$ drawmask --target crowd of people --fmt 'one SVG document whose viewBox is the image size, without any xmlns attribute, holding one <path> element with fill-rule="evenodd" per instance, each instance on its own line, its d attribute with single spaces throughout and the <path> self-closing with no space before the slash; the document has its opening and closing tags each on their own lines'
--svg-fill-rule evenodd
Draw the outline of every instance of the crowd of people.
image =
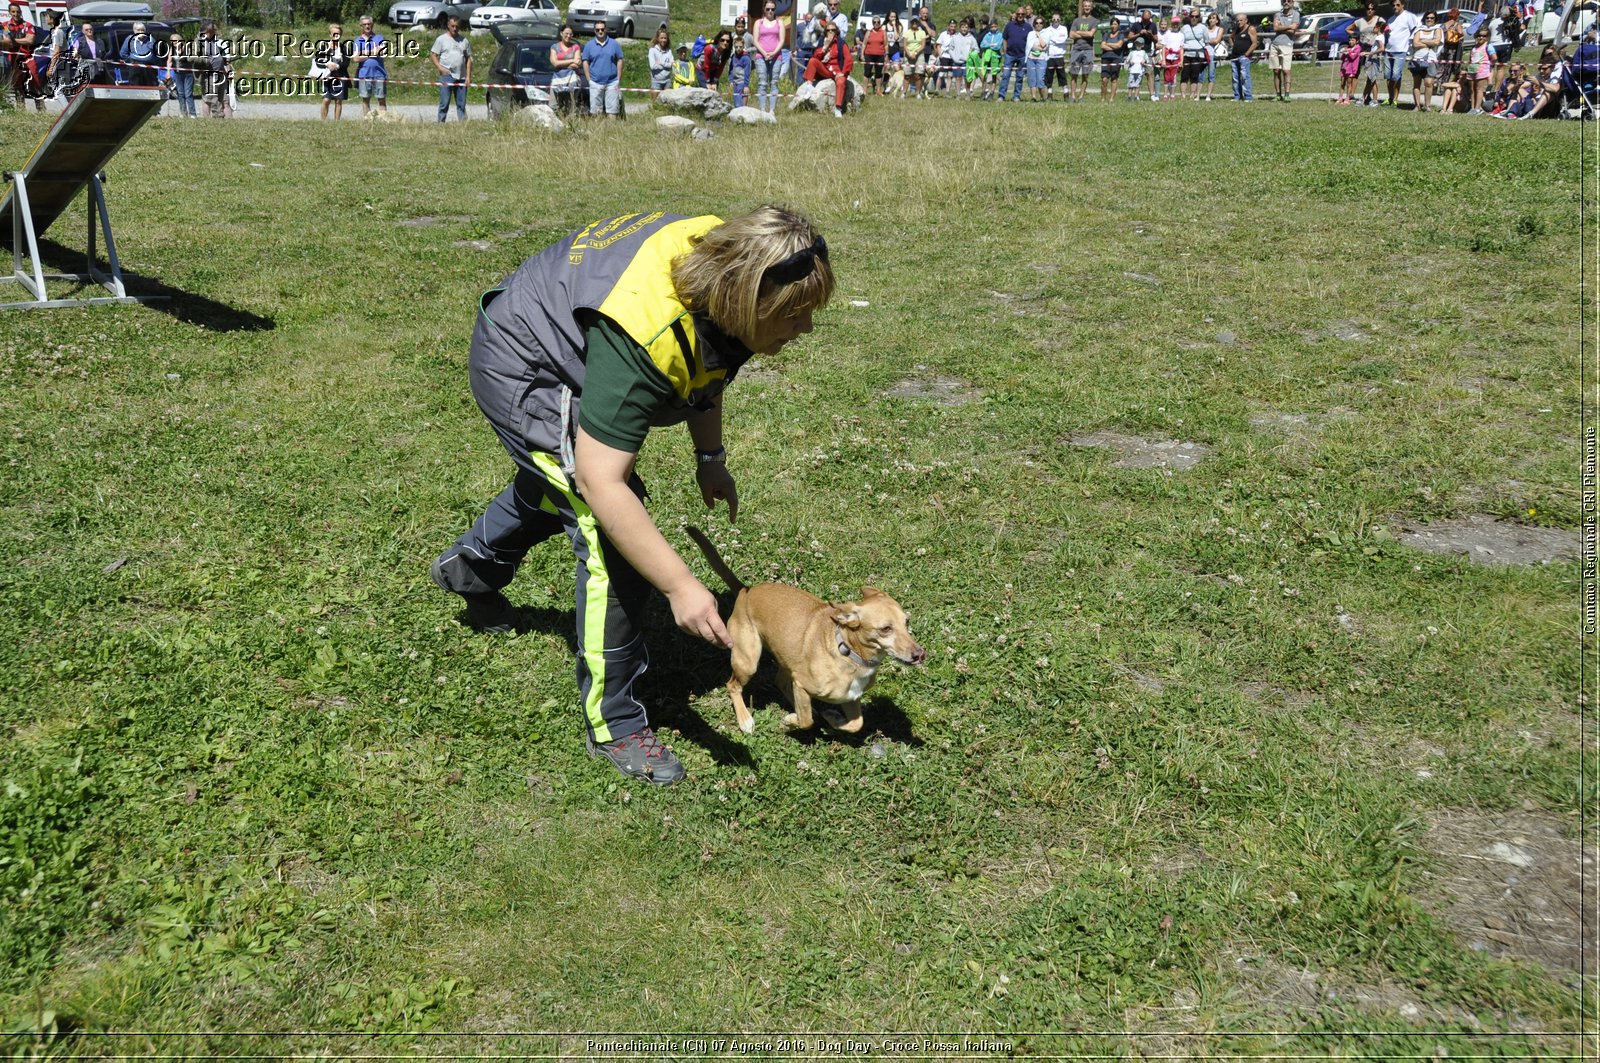
<svg viewBox="0 0 1600 1063">
<path fill-rule="evenodd" d="M 231 114 L 230 84 L 233 74 L 231 51 L 214 21 L 205 20 L 196 39 L 187 40 L 175 32 L 159 40 L 144 22 L 133 22 L 130 33 L 114 46 L 92 20 L 70 25 L 58 11 L 48 11 L 44 28 L 23 19 L 19 5 L 11 3 L 6 21 L 0 25 L 0 60 L 9 101 L 19 107 L 31 100 L 40 111 L 50 96 L 71 94 L 78 85 L 114 81 L 113 67 L 125 84 L 162 88 L 178 101 L 183 117 L 198 117 L 197 101 L 203 102 L 209 114 L 220 118 Z"/>
<path fill-rule="evenodd" d="M 1216 12 L 1183 7 L 1165 21 L 1146 10 L 1126 24 L 1115 17 L 1103 28 L 1086 0 L 1075 17 L 1036 14 L 1030 4 L 1018 6 L 1009 20 L 950 19 L 941 31 L 925 6 L 904 21 L 895 10 L 857 29 L 835 0 L 801 11 L 792 36 L 770 2 L 753 27 L 740 17 L 731 29 L 672 48 L 663 30 L 650 49 L 652 91 L 689 84 L 720 89 L 725 80 L 738 107 L 754 87 L 758 107 L 775 111 L 779 81 L 788 75 L 798 84 L 832 81 L 836 115 L 843 113 L 847 77 L 858 76 L 871 95 L 910 98 L 945 96 L 991 101 L 1054 100 L 1082 102 L 1097 79 L 1099 100 L 1257 100 L 1255 68 L 1263 62 L 1272 75 L 1272 100 L 1290 100 L 1295 42 L 1305 22 L 1294 0 L 1259 25 L 1241 14 L 1225 22 Z M 1600 65 L 1592 31 L 1571 58 L 1555 47 L 1546 48 L 1534 70 L 1510 61 L 1521 44 L 1522 20 L 1515 6 L 1488 20 L 1468 39 L 1459 8 L 1416 15 L 1403 0 L 1393 0 L 1393 14 L 1381 19 L 1372 3 L 1350 27 L 1350 43 L 1337 56 L 1340 86 L 1334 104 L 1398 107 L 1408 73 L 1415 109 L 1514 117 L 1552 117 L 1559 114 L 1573 64 L 1591 71 Z"/>
<path fill-rule="evenodd" d="M 859 75 L 869 95 L 914 98 L 945 96 L 995 101 L 1053 101 L 1084 102 L 1097 75 L 1100 101 L 1256 100 L 1254 66 L 1264 61 L 1273 76 L 1271 99 L 1290 99 L 1295 40 L 1304 22 L 1295 0 L 1258 26 L 1241 13 L 1226 25 L 1216 12 L 1184 7 L 1162 22 L 1148 8 L 1127 24 L 1115 17 L 1102 28 L 1089 0 L 1080 0 L 1076 17 L 1036 15 L 1028 3 L 1016 8 L 1009 20 L 951 19 L 939 30 L 925 5 L 904 21 L 896 10 L 857 30 L 835 0 L 799 12 L 793 29 L 767 0 L 761 16 L 674 46 L 663 25 L 647 50 L 650 93 L 693 85 L 731 93 L 733 104 L 775 113 L 781 85 L 831 83 L 834 115 L 843 117 L 852 75 Z M 1383 19 L 1372 2 L 1348 28 L 1349 42 L 1339 53 L 1337 105 L 1398 106 L 1409 73 L 1413 109 L 1518 118 L 1556 117 L 1572 94 L 1573 70 L 1600 70 L 1600 50 L 1592 27 L 1571 57 L 1556 47 L 1546 48 L 1534 69 L 1511 61 L 1523 28 L 1515 6 L 1481 23 L 1469 40 L 1459 8 L 1414 14 L 1403 0 L 1392 0 L 1392 14 Z M 57 12 L 38 30 L 12 5 L 0 32 L 0 52 L 11 97 L 42 105 L 47 96 L 99 78 L 115 63 L 127 82 L 168 88 L 184 116 L 197 117 L 197 98 L 214 117 L 231 114 L 232 57 L 214 22 L 204 22 L 198 39 L 156 41 L 139 22 L 114 51 L 98 41 L 92 21 L 70 28 Z M 339 117 L 353 86 L 365 112 L 386 109 L 387 45 L 370 16 L 361 17 L 358 37 L 344 41 L 342 26 L 330 23 L 327 38 L 316 45 L 310 76 L 322 80 L 322 117 Z M 623 51 L 601 22 L 581 46 L 567 25 L 551 50 L 551 92 L 558 109 L 574 109 L 585 92 L 590 113 L 620 116 Z M 453 17 L 427 54 L 439 77 L 439 122 L 453 109 L 464 121 L 472 68 L 472 44 Z"/>
</svg>

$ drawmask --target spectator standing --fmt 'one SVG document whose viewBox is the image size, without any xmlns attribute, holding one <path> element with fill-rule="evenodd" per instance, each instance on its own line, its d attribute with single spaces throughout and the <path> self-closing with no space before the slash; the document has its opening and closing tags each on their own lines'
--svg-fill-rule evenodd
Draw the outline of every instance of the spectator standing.
<svg viewBox="0 0 1600 1063">
<path fill-rule="evenodd" d="M 1174 15 L 1168 28 L 1160 34 L 1158 52 L 1159 74 L 1153 79 L 1152 88 L 1155 99 L 1166 99 L 1170 101 L 1176 98 L 1177 79 L 1182 65 L 1182 20 Z"/>
<path fill-rule="evenodd" d="M 321 119 L 327 120 L 331 103 L 335 120 L 342 118 L 342 106 L 348 94 L 348 66 L 350 55 L 347 43 L 342 40 L 342 25 L 333 23 L 328 26 L 329 38 L 317 44 L 314 54 L 322 80 Z"/>
<path fill-rule="evenodd" d="M 1463 91 L 1469 105 L 1468 114 L 1482 114 L 1486 89 L 1490 82 L 1494 52 L 1490 43 L 1490 31 L 1481 25 L 1475 35 L 1475 42 L 1463 67 L 1462 76 Z"/>
<path fill-rule="evenodd" d="M 1101 42 L 1101 64 L 1100 97 L 1102 102 L 1113 102 L 1117 94 L 1127 41 L 1119 21 L 1113 16 Z"/>
<path fill-rule="evenodd" d="M 1354 102 L 1356 89 L 1360 76 L 1364 52 L 1358 37 L 1352 34 L 1340 57 L 1341 92 L 1333 103 L 1341 105 L 1348 105 Z"/>
<path fill-rule="evenodd" d="M 664 539 L 643 502 L 645 487 L 634 470 L 639 450 L 656 428 L 685 423 L 696 457 L 696 483 L 705 505 L 726 502 L 730 522 L 737 516 L 738 492 L 727 466 L 722 410 L 723 390 L 752 355 L 771 355 L 813 328 L 813 317 L 835 290 L 825 242 L 807 219 L 776 207 L 763 207 L 737 219 L 638 213 L 596 223 L 528 259 L 477 307 L 468 367 L 473 394 L 516 466 L 513 480 L 477 520 L 434 561 L 430 573 L 435 584 L 465 599 L 467 624 L 487 633 L 513 631 L 519 618 L 503 592 L 535 543 L 565 534 L 577 559 L 577 677 L 586 748 L 628 777 L 657 786 L 679 782 L 685 769 L 652 731 L 638 681 L 648 665 L 643 619 L 651 587 L 663 593 L 678 628 L 725 650 L 731 645 L 714 597 Z"/>
<path fill-rule="evenodd" d="M 1412 80 L 1413 110 L 1428 112 L 1432 110 L 1432 99 L 1441 71 L 1438 61 L 1439 53 L 1443 38 L 1442 28 L 1438 25 L 1436 12 L 1430 11 L 1422 16 L 1420 29 L 1413 35 L 1410 68 Z"/>
<path fill-rule="evenodd" d="M 7 93 L 17 107 L 24 108 L 29 97 L 34 100 L 37 110 L 43 111 L 43 86 L 38 77 L 33 55 L 39 34 L 34 24 L 23 18 L 19 4 L 13 3 L 8 6 L 8 17 L 0 27 L 0 55 L 8 62 Z M 150 83 L 154 84 L 153 75 Z"/>
<path fill-rule="evenodd" d="M 1149 56 L 1145 38 L 1141 35 L 1132 41 L 1127 60 L 1128 79 L 1127 83 L 1128 97 L 1131 102 L 1137 102 L 1140 98 L 1140 89 L 1149 66 Z"/>
<path fill-rule="evenodd" d="M 231 72 L 231 52 L 227 41 L 219 37 L 216 23 L 210 19 L 202 23 L 200 33 L 195 42 L 196 79 L 200 86 L 202 99 L 211 118 L 230 117 L 231 108 L 228 103 L 228 79 Z M 90 24 L 84 24 L 86 32 Z"/>
<path fill-rule="evenodd" d="M 1493 58 L 1491 90 L 1497 90 L 1506 77 L 1507 68 L 1515 48 L 1519 46 L 1522 32 L 1522 21 L 1513 5 L 1506 4 L 1499 15 L 1489 21 Z"/>
<path fill-rule="evenodd" d="M 1028 40 L 1026 56 L 1026 74 L 1031 99 L 1036 102 L 1043 102 L 1045 98 L 1045 82 L 1049 47 L 1044 35 L 1044 19 L 1036 16 L 1033 20 Z"/>
<path fill-rule="evenodd" d="M 187 53 L 188 47 L 179 33 L 171 33 L 167 41 L 163 74 L 172 96 L 178 101 L 180 118 L 197 118 L 194 95 L 194 73 Z"/>
<path fill-rule="evenodd" d="M 1184 98 L 1198 101 L 1200 92 L 1200 84 L 1206 67 L 1209 44 L 1209 33 L 1203 23 L 1198 9 L 1191 9 L 1188 20 L 1181 29 L 1182 45 L 1181 93 Z"/>
<path fill-rule="evenodd" d="M 885 85 L 885 68 L 887 60 L 887 37 L 881 16 L 873 15 L 871 26 L 864 37 L 862 51 L 868 94 L 882 96 Z"/>
<path fill-rule="evenodd" d="M 437 38 L 430 49 L 430 58 L 439 75 L 440 100 L 436 119 L 440 124 L 446 121 L 452 98 L 454 98 L 459 122 L 467 120 L 466 104 L 467 86 L 470 81 L 472 62 L 472 51 L 470 43 L 460 32 L 460 20 L 456 17 L 449 17 L 446 32 Z"/>
<path fill-rule="evenodd" d="M 720 91 L 720 83 L 728 63 L 732 56 L 733 38 L 729 31 L 721 30 L 702 54 L 700 62 L 700 69 L 704 86 L 715 91 Z"/>
<path fill-rule="evenodd" d="M 1235 23 L 1229 45 L 1232 97 L 1235 102 L 1253 102 L 1251 67 L 1259 46 L 1259 39 L 1256 29 L 1245 14 L 1240 13 L 1235 16 Z"/>
<path fill-rule="evenodd" d="M 1217 69 L 1218 60 L 1226 51 L 1226 32 L 1217 13 L 1213 11 L 1208 15 L 1206 23 L 1207 43 L 1206 56 L 1207 62 L 1202 77 L 1202 82 L 1205 86 L 1205 101 L 1212 101 Z"/>
<path fill-rule="evenodd" d="M 672 89 L 696 87 L 695 67 L 693 60 L 690 54 L 691 46 L 687 41 L 679 44 L 676 50 L 672 71 Z"/>
<path fill-rule="evenodd" d="M 1464 25 L 1460 17 L 1459 7 L 1450 7 L 1447 12 L 1445 20 L 1442 25 L 1442 34 L 1443 40 L 1440 51 L 1441 77 L 1446 80 L 1459 80 L 1462 50 L 1465 43 Z"/>
<path fill-rule="evenodd" d="M 803 73 L 812 55 L 821 42 L 823 21 L 820 16 L 814 16 L 812 12 L 802 10 L 796 27 L 792 53 L 793 69 L 796 73 L 796 82 L 803 80 Z M 818 11 L 825 12 L 825 5 L 817 4 Z"/>
<path fill-rule="evenodd" d="M 1003 42 L 1002 67 L 998 99 L 1004 101 L 1008 86 L 1014 84 L 1011 99 L 1014 103 L 1021 99 L 1028 41 L 1031 28 L 1022 8 L 1018 7 L 1002 32 Z"/>
<path fill-rule="evenodd" d="M 848 47 L 851 40 L 851 25 L 849 17 L 840 10 L 839 0 L 827 0 L 827 18 L 835 26 L 838 31 L 840 41 Z"/>
<path fill-rule="evenodd" d="M 920 19 L 914 19 L 905 26 L 902 36 L 903 61 L 908 90 L 913 99 L 919 97 L 925 98 L 924 79 L 927 69 L 925 53 L 929 40 L 927 29 Z"/>
<path fill-rule="evenodd" d="M 156 85 L 159 66 L 155 41 L 144 22 L 134 22 L 130 36 L 123 40 L 118 57 L 124 66 L 126 83 L 136 87 L 152 87 Z"/>
<path fill-rule="evenodd" d="M 832 80 L 835 98 L 833 113 L 836 118 L 842 118 L 848 86 L 847 77 L 853 66 L 853 59 L 835 23 L 830 22 L 825 25 L 823 43 L 812 55 L 804 74 L 804 81 L 814 84 L 821 80 Z"/>
<path fill-rule="evenodd" d="M 1394 0 L 1394 11 L 1386 26 L 1386 39 L 1384 55 L 1384 75 L 1387 85 L 1387 106 L 1396 106 L 1406 64 L 1409 58 L 1412 39 L 1421 26 L 1420 19 L 1413 13 L 1407 10 L 1405 0 Z"/>
<path fill-rule="evenodd" d="M 375 99 L 380 114 L 387 112 L 386 89 L 387 79 L 386 60 L 388 52 L 387 41 L 382 35 L 375 32 L 374 19 L 370 16 L 362 16 L 359 23 L 360 29 L 357 37 L 353 43 L 353 57 L 357 64 L 356 72 L 358 91 L 364 117 L 368 115 Z"/>
<path fill-rule="evenodd" d="M 751 81 L 753 65 L 742 36 L 735 36 L 733 43 L 733 53 L 727 64 L 727 70 L 734 108 L 745 106 L 747 92 Z"/>
<path fill-rule="evenodd" d="M 951 75 L 954 64 L 954 42 L 958 32 L 956 20 L 951 18 L 946 29 L 937 36 L 934 46 L 937 73 L 933 77 L 934 90 L 943 94 L 948 94 Z"/>
<path fill-rule="evenodd" d="M 1069 23 L 1068 32 L 1070 51 L 1068 71 L 1073 101 L 1083 103 L 1086 96 L 1088 80 L 1094 66 L 1095 37 L 1099 29 L 1098 22 L 1094 19 L 1092 0 L 1080 0 L 1078 16 Z"/>
<path fill-rule="evenodd" d="M 775 4 L 769 0 L 764 4 L 763 16 L 756 21 L 754 35 L 756 43 L 756 53 L 754 60 L 758 86 L 757 97 L 758 108 L 769 113 L 775 113 L 781 72 L 780 66 L 786 37 L 786 28 L 783 22 L 777 18 Z"/>
<path fill-rule="evenodd" d="M 603 113 L 615 119 L 622 118 L 620 84 L 624 61 L 621 45 L 614 39 L 610 38 L 604 20 L 595 22 L 595 36 L 582 47 L 582 71 L 589 88 L 590 114 L 597 115 Z"/>
<path fill-rule="evenodd" d="M 1279 101 L 1286 102 L 1290 100 L 1294 42 L 1303 21 L 1294 0 L 1283 0 L 1281 10 L 1273 20 L 1274 36 L 1268 51 L 1269 68 L 1273 71 L 1275 96 Z"/>
<path fill-rule="evenodd" d="M 970 91 L 970 87 L 977 74 L 978 41 L 972 30 L 972 23 L 970 19 L 963 19 L 952 45 L 950 57 L 960 96 L 966 96 Z"/>
<path fill-rule="evenodd" d="M 673 58 L 669 35 L 666 26 L 662 25 L 657 31 L 651 42 L 647 55 L 647 62 L 650 79 L 650 89 L 651 99 L 655 100 L 662 90 L 668 89 L 671 85 L 673 74 Z"/>
<path fill-rule="evenodd" d="M 1364 84 L 1361 105 L 1371 107 L 1378 106 L 1377 84 L 1383 77 L 1383 20 L 1377 15 L 1375 4 L 1369 0 L 1366 6 L 1364 15 L 1352 23 L 1349 32 L 1353 39 L 1358 39 L 1362 47 L 1364 67 Z"/>
<path fill-rule="evenodd" d="M 1042 34 L 1048 47 L 1044 79 L 1047 98 L 1053 99 L 1055 87 L 1059 83 L 1062 89 L 1063 102 L 1069 101 L 1072 95 L 1068 78 L 1067 63 L 1068 52 L 1072 49 L 1073 41 L 1070 27 L 1062 22 L 1060 13 L 1052 13 L 1049 24 L 1042 29 Z"/>
<path fill-rule="evenodd" d="M 42 79 L 47 97 L 55 95 L 59 87 L 58 62 L 60 58 L 66 56 L 70 50 L 71 28 L 63 13 L 58 11 L 50 11 L 46 16 L 49 24 L 50 34 L 49 48 L 50 61 Z"/>
<path fill-rule="evenodd" d="M 977 82 L 973 90 L 982 100 L 993 100 L 1001 68 L 1001 55 L 1004 45 L 1002 27 L 996 23 L 988 23 L 980 36 L 976 57 Z"/>
<path fill-rule="evenodd" d="M 550 89 L 557 113 L 578 114 L 580 95 L 584 91 L 582 71 L 583 67 L 582 47 L 576 43 L 573 27 L 569 24 L 563 24 L 558 32 L 558 41 L 550 48 L 550 60 L 554 73 L 551 80 Z M 686 84 L 693 84 L 692 74 Z M 688 46 L 684 45 L 680 47 L 680 53 Z"/>
</svg>

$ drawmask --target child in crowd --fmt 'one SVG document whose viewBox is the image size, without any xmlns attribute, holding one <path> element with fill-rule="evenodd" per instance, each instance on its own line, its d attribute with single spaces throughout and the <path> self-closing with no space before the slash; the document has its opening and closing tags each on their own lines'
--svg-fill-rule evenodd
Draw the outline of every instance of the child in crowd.
<svg viewBox="0 0 1600 1063">
<path fill-rule="evenodd" d="M 1441 112 L 1447 114 L 1456 112 L 1461 101 L 1459 73 L 1453 75 L 1447 73 L 1446 80 L 1441 84 L 1442 98 Z"/>
<path fill-rule="evenodd" d="M 672 72 L 672 88 L 676 89 L 696 86 L 696 76 L 695 65 L 691 56 L 691 46 L 686 42 L 677 46 Z"/>
<path fill-rule="evenodd" d="M 733 106 L 737 108 L 745 105 L 745 97 L 753 69 L 753 64 L 746 51 L 744 38 L 741 34 L 733 41 L 733 53 L 727 64 L 727 72 L 732 92 Z"/>
<path fill-rule="evenodd" d="M 1341 77 L 1341 92 L 1335 103 L 1348 106 L 1355 100 L 1357 85 L 1361 75 L 1364 52 L 1358 36 L 1352 34 L 1349 42 L 1345 47 L 1341 57 L 1340 73 Z"/>
<path fill-rule="evenodd" d="M 1003 37 L 1001 29 L 998 25 L 991 24 L 985 28 L 977 52 L 979 81 L 972 91 L 976 93 L 981 91 L 983 99 L 990 99 L 998 83 L 998 79 L 1001 68 L 1001 51 L 1003 47 Z"/>
<path fill-rule="evenodd" d="M 1145 49 L 1145 41 L 1141 38 L 1135 38 L 1126 63 L 1128 74 L 1127 88 L 1129 100 L 1137 102 L 1140 98 L 1140 91 L 1149 61 L 1149 56 Z"/>
</svg>

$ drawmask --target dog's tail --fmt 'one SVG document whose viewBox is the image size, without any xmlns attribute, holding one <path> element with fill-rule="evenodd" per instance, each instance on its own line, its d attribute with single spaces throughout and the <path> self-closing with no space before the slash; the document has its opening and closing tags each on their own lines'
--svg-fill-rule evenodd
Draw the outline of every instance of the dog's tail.
<svg viewBox="0 0 1600 1063">
<path fill-rule="evenodd" d="M 691 525 L 685 527 L 687 533 L 700 549 L 710 566 L 732 591 L 744 590 L 746 586 L 725 562 L 716 548 L 699 528 Z"/>
</svg>

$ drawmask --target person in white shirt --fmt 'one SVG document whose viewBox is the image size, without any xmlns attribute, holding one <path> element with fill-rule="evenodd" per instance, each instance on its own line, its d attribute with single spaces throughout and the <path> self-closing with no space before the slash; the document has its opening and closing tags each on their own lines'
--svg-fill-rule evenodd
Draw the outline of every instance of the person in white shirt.
<svg viewBox="0 0 1600 1063">
<path fill-rule="evenodd" d="M 1128 74 L 1127 87 L 1130 101 L 1140 100 L 1140 90 L 1147 67 L 1149 58 L 1143 38 L 1134 41 L 1126 62 Z"/>
<path fill-rule="evenodd" d="M 956 39 L 960 36 L 956 21 L 952 17 L 944 31 L 939 34 L 936 41 L 936 53 L 938 69 L 935 85 L 936 90 L 944 94 L 950 91 L 951 78 L 954 73 L 954 51 Z"/>
<path fill-rule="evenodd" d="M 1405 0 L 1394 0 L 1394 12 L 1387 24 L 1387 42 L 1385 47 L 1383 69 L 1387 87 L 1389 107 L 1396 105 L 1412 43 L 1412 37 L 1421 28 L 1421 21 L 1417 15 L 1407 10 Z"/>
<path fill-rule="evenodd" d="M 969 60 L 978 47 L 978 41 L 974 34 L 971 19 L 963 19 L 960 31 L 952 42 L 952 61 L 954 76 L 963 96 L 968 95 L 970 88 L 967 77 Z"/>
<path fill-rule="evenodd" d="M 1066 58 L 1070 37 L 1070 30 L 1062 21 L 1059 12 L 1051 15 L 1051 22 L 1040 32 L 1047 46 L 1047 59 L 1045 75 L 1046 98 L 1053 98 L 1055 84 L 1059 81 L 1063 90 L 1063 100 L 1067 101 L 1069 97 L 1068 85 L 1066 77 Z"/>
</svg>

